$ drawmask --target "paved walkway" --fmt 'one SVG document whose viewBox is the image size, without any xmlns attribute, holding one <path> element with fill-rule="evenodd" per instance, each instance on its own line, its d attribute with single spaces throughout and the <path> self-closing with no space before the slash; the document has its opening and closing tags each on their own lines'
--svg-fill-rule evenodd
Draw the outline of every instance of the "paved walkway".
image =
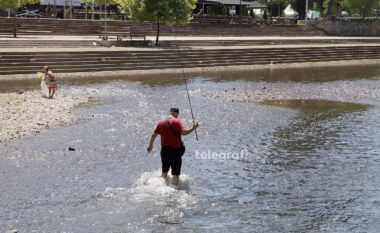
<svg viewBox="0 0 380 233">
<path fill-rule="evenodd" d="M 328 37 L 324 36 L 310 37 L 280 37 L 276 36 L 272 37 L 206 37 L 180 36 L 176 37 L 172 36 L 162 36 L 159 41 L 224 41 L 235 41 L 263 41 L 264 44 L 246 45 L 212 46 L 201 45 L 199 46 L 191 46 L 192 49 L 219 49 L 264 48 L 295 48 L 306 47 L 310 48 L 321 47 L 336 47 L 359 46 L 380 46 L 380 37 Z M 16 48 L 0 48 L 0 52 L 52 52 L 56 51 L 59 52 L 68 51 L 66 52 L 75 51 L 108 51 L 112 50 L 117 51 L 142 51 L 147 50 L 147 51 L 167 49 L 168 48 L 149 48 L 127 47 L 111 47 L 109 48 L 100 46 L 97 42 L 101 40 L 96 36 L 60 36 L 28 35 L 23 35 L 17 38 L 5 37 L 0 37 L 0 41 L 9 40 L 17 41 L 18 40 L 38 40 L 55 41 L 53 40 L 62 41 L 62 40 L 69 41 L 89 41 L 94 46 L 70 48 L 38 48 L 34 47 Z M 271 41 L 293 41 L 293 44 L 275 44 Z M 147 37 L 148 40 L 155 41 L 155 37 Z M 302 43 L 302 41 L 310 41 L 311 39 L 314 43 Z M 331 43 L 322 43 L 327 40 Z M 321 44 L 317 42 L 321 40 Z M 294 41 L 298 41 L 295 44 Z M 338 43 L 334 43 L 335 40 Z"/>
<path fill-rule="evenodd" d="M 369 40 L 367 41 L 376 40 L 380 40 L 380 37 L 344 37 L 314 36 L 316 37 L 310 36 L 304 36 L 300 37 L 300 36 L 293 37 L 289 36 L 290 37 L 275 36 L 271 37 L 265 36 L 259 37 L 261 36 L 242 36 L 238 37 L 230 36 L 201 36 L 197 37 L 191 36 L 160 36 L 160 40 L 200 40 L 198 41 L 205 40 L 238 40 Z M 33 40 L 99 40 L 98 36 L 63 36 L 57 35 L 59 36 L 45 35 L 20 35 L 16 38 L 13 38 L 12 35 L 0 35 L 0 40 L 26 40 L 24 39 Z M 151 40 L 155 39 L 154 35 L 146 37 Z"/>
<path fill-rule="evenodd" d="M 75 48 L 0 48 L 0 53 L 3 52 L 80 52 L 103 51 L 154 51 L 152 50 L 158 51 L 162 50 L 163 51 L 167 51 L 167 48 L 149 48 L 127 47 L 110 47 L 110 48 L 98 46 L 93 47 Z M 217 49 L 224 50 L 231 49 L 229 50 L 238 49 L 244 49 L 244 48 L 248 49 L 261 48 L 265 49 L 272 48 L 290 48 L 288 49 L 297 48 L 319 48 L 326 47 L 324 48 L 333 47 L 351 47 L 374 46 L 380 46 L 380 43 L 364 43 L 360 44 L 323 44 L 313 45 L 307 44 L 301 45 L 303 44 L 295 45 L 265 45 L 243 46 L 209 46 L 205 47 L 199 46 L 200 47 L 194 46 L 191 48 L 186 48 L 183 50 L 196 49 L 201 49 L 208 50 Z"/>
</svg>

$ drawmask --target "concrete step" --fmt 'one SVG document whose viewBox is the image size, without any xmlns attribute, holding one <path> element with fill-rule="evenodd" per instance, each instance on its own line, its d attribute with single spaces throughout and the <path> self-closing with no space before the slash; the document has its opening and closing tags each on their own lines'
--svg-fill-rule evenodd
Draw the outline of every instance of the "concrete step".
<svg viewBox="0 0 380 233">
<path fill-rule="evenodd" d="M 69 40 L 55 40 L 53 41 L 47 40 L 0 40 L 0 48 L 28 48 L 32 47 L 45 48 L 62 48 L 60 47 L 68 48 L 73 47 L 71 48 L 82 47 L 94 47 L 94 42 L 96 42 L 96 40 L 92 41 L 86 40 L 79 41 L 81 40 L 73 40 L 75 41 Z"/>
<path fill-rule="evenodd" d="M 176 68 L 180 68 L 182 64 L 186 68 L 216 66 L 268 64 L 298 62 L 351 60 L 360 59 L 380 59 L 380 46 L 348 47 L 318 48 L 298 48 L 290 50 L 285 48 L 247 49 L 232 49 L 210 50 L 182 50 L 179 54 L 177 50 L 126 51 L 117 52 L 113 51 L 71 52 L 37 53 L 13 53 L 9 52 L 0 54 L 0 74 L 27 74 L 34 73 L 40 70 L 43 65 L 48 65 L 56 72 L 85 72 L 115 70 L 165 69 Z"/>
<path fill-rule="evenodd" d="M 331 59 L 332 60 L 341 60 L 364 59 L 379 59 L 380 55 L 374 56 L 352 56 L 348 55 L 344 56 L 340 55 L 332 56 L 322 56 L 308 57 L 297 57 L 275 58 L 262 58 L 254 59 L 250 58 L 240 59 L 214 59 L 200 60 L 194 61 L 190 63 L 182 62 L 174 60 L 169 60 L 154 62 L 155 61 L 137 62 L 108 62 L 95 64 L 81 63 L 46 63 L 56 71 L 56 67 L 63 69 L 87 69 L 87 67 L 94 67 L 98 68 L 111 67 L 121 68 L 122 69 L 126 67 L 136 68 L 142 66 L 147 67 L 170 66 L 178 66 L 183 64 L 186 68 L 191 65 L 196 66 L 200 65 L 221 64 L 234 65 L 239 62 L 249 63 L 252 64 L 256 64 L 257 62 L 267 64 L 280 63 L 292 61 L 302 62 L 309 61 L 319 60 L 320 61 Z M 13 71 L 17 70 L 18 72 L 25 71 L 37 70 L 41 69 L 41 64 L 29 64 L 26 66 L 13 65 L 4 66 L 1 63 L 0 70 L 4 71 Z"/>
<path fill-rule="evenodd" d="M 63 54 L 53 53 L 41 55 L 34 55 L 28 56 L 25 54 L 18 54 L 17 56 L 11 55 L 1 55 L 0 60 L 0 64 L 11 65 L 18 65 L 38 63 L 45 63 L 65 62 L 72 63 L 85 62 L 91 64 L 95 64 L 105 62 L 111 62 L 128 61 L 135 62 L 172 60 L 181 61 L 192 61 L 205 58 L 212 59 L 212 58 L 221 59 L 242 59 L 247 58 L 252 59 L 258 59 L 262 57 L 273 57 L 277 58 L 296 57 L 300 57 L 325 56 L 337 54 L 341 56 L 348 55 L 375 55 L 380 53 L 379 49 L 373 49 L 369 50 L 363 49 L 365 50 L 335 50 L 299 51 L 247 51 L 243 50 L 237 51 L 207 51 L 207 50 L 189 53 L 173 51 L 170 53 L 155 53 L 151 52 L 147 54 L 138 54 L 134 53 L 116 54 L 103 53 L 89 54 L 84 53 L 78 54 Z"/>
<path fill-rule="evenodd" d="M 181 64 L 177 63 L 173 63 L 171 64 L 156 64 L 138 65 L 134 64 L 133 66 L 109 65 L 104 66 L 90 67 L 86 66 L 82 67 L 71 67 L 73 66 L 56 68 L 53 70 L 57 73 L 76 72 L 84 72 L 107 71 L 134 70 L 160 69 L 181 68 Z M 232 65 L 236 66 L 239 65 L 249 65 L 272 64 L 288 63 L 311 62 L 316 62 L 321 60 L 317 58 L 311 58 L 307 60 L 289 59 L 284 59 L 276 62 L 274 61 L 251 61 L 253 60 L 245 61 L 234 61 L 232 64 L 231 61 L 217 62 L 208 61 L 207 63 L 184 64 L 184 68 L 203 67 L 225 66 Z M 11 71 L 13 70 L 0 70 L 0 75 L 13 74 L 28 74 L 33 73 L 39 71 L 40 67 L 36 67 L 35 69 L 25 70 L 21 71 L 17 70 Z M 327 57 L 322 61 L 333 61 L 350 60 L 354 60 L 351 58 L 339 58 Z M 367 57 L 355 57 L 355 60 L 368 59 Z"/>
<path fill-rule="evenodd" d="M 286 25 L 279 26 L 269 25 L 260 25 L 218 24 L 205 24 L 191 23 L 186 26 L 177 26 L 173 27 L 165 25 L 161 25 L 160 29 L 161 35 L 187 35 L 191 36 L 208 35 L 229 35 L 233 36 L 244 35 L 261 36 L 268 35 L 274 36 L 303 35 L 324 35 L 326 34 L 314 28 L 295 25 L 290 26 Z M 99 34 L 99 30 L 102 25 L 104 25 L 104 21 L 80 20 L 67 20 L 45 19 L 31 19 L 17 18 L 17 25 L 20 30 L 19 34 L 39 34 L 34 31 L 46 31 L 47 34 L 62 35 L 94 35 Z M 131 27 L 131 32 L 152 36 L 156 35 L 156 24 L 147 22 L 117 21 L 107 21 L 107 27 L 114 28 Z M 0 27 L 8 28 L 13 27 L 13 18 L 0 18 Z"/>
<path fill-rule="evenodd" d="M 183 64 L 185 68 L 198 67 L 223 66 L 230 65 L 244 65 L 267 64 L 280 63 L 301 62 L 324 61 L 349 60 L 358 59 L 368 59 L 368 56 L 358 56 L 354 57 L 350 56 L 342 56 L 327 56 L 307 58 L 294 58 L 290 57 L 286 59 L 276 59 L 270 58 L 264 59 L 226 60 L 210 60 L 200 61 L 192 63 L 185 63 Z M 89 72 L 93 71 L 116 70 L 130 70 L 174 68 L 180 68 L 182 64 L 177 61 L 171 61 L 173 62 L 149 63 L 111 63 L 99 64 L 95 66 L 90 66 L 86 64 L 76 65 L 57 65 L 54 69 L 55 72 Z M 41 66 L 31 66 L 21 69 L 18 67 L 15 69 L 1 69 L 0 74 L 15 74 L 32 73 L 40 70 Z M 379 59 L 380 57 L 379 55 L 371 58 L 375 59 Z"/>
<path fill-rule="evenodd" d="M 250 53 L 242 51 L 239 53 L 209 53 L 206 51 L 196 54 L 179 53 L 167 54 L 127 54 L 115 56 L 111 56 L 108 54 L 97 54 L 93 55 L 79 54 L 75 55 L 75 57 L 71 56 L 60 56 L 56 53 L 53 53 L 47 56 L 39 57 L 13 56 L 1 55 L 0 62 L 10 64 L 19 62 L 24 63 L 47 61 L 63 61 L 67 60 L 72 61 L 83 61 L 90 62 L 92 61 L 97 62 L 110 61 L 129 60 L 136 61 L 140 60 L 173 59 L 186 59 L 184 60 L 193 59 L 204 58 L 205 55 L 210 58 L 214 57 L 221 58 L 233 58 L 256 57 L 263 57 L 273 56 L 282 57 L 291 56 L 295 57 L 300 56 L 308 56 L 322 54 L 326 55 L 333 54 L 337 53 L 342 55 L 347 54 L 351 55 L 360 54 L 366 54 L 370 55 L 379 53 L 379 51 L 366 50 L 362 51 L 330 51 L 300 52 L 278 52 L 264 53 L 254 52 Z"/>
<path fill-rule="evenodd" d="M 111 57 L 118 56 L 123 56 L 127 55 L 132 56 L 136 55 L 141 56 L 160 56 L 160 54 L 179 54 L 183 55 L 192 54 L 217 54 L 224 53 L 228 52 L 230 54 L 253 53 L 263 53 L 265 52 L 280 53 L 284 52 L 289 53 L 299 53 L 297 52 L 307 53 L 307 52 L 311 53 L 319 51 L 349 51 L 353 52 L 370 51 L 380 51 L 380 46 L 359 46 L 355 47 L 349 46 L 343 46 L 341 47 L 313 47 L 291 48 L 251 48 L 217 49 L 183 49 L 179 50 L 175 49 L 161 50 L 130 51 L 90 51 L 58 53 L 52 52 L 4 52 L 0 54 L 1 57 L 7 56 L 20 57 L 34 57 L 32 58 L 51 56 L 51 54 L 55 53 L 57 57 L 61 57 L 77 55 L 85 54 L 88 56 L 102 56 L 106 55 Z"/>
<path fill-rule="evenodd" d="M 230 46 L 253 45 L 284 45 L 297 44 L 301 43 L 301 40 L 204 40 L 198 41 L 200 40 L 183 41 L 179 40 L 177 41 L 161 41 L 160 44 L 165 47 L 191 46 Z M 69 40 L 71 41 L 63 40 L 0 40 L 0 48 L 3 47 L 7 48 L 12 47 L 91 47 L 97 40 L 94 39 L 93 41 L 84 40 Z M 380 40 L 327 40 L 303 40 L 302 39 L 302 44 L 333 44 L 356 43 L 380 43 Z"/>
</svg>

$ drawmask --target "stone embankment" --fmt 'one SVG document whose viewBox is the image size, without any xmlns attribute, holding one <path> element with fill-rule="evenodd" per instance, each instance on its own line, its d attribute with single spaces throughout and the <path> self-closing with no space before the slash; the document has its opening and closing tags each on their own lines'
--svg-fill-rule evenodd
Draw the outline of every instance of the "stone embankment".
<svg viewBox="0 0 380 233">
<path fill-rule="evenodd" d="M 312 62 L 321 62 L 371 59 L 380 59 L 380 46 L 375 45 L 334 46 L 296 47 L 275 47 L 251 48 L 205 49 L 161 49 L 123 50 L 99 51 L 95 50 L 70 52 L 61 51 L 47 52 L 2 52 L 0 58 L 0 75 L 33 74 L 41 69 L 42 66 L 48 65 L 57 73 L 93 72 L 164 69 L 189 68 L 241 66 L 280 64 Z"/>
</svg>

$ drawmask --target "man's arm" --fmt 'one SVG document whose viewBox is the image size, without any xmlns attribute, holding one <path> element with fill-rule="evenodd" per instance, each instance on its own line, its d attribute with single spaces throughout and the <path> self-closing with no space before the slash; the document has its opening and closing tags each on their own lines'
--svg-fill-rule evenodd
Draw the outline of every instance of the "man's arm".
<svg viewBox="0 0 380 233">
<path fill-rule="evenodd" d="M 199 123 L 197 122 L 193 124 L 192 128 L 182 130 L 181 135 L 182 135 L 184 136 L 189 134 L 197 128 L 199 127 Z"/>
<path fill-rule="evenodd" d="M 158 135 L 157 133 L 153 133 L 151 136 L 149 144 L 147 148 L 148 153 L 150 153 L 152 151 L 153 145 L 155 140 Z"/>
</svg>

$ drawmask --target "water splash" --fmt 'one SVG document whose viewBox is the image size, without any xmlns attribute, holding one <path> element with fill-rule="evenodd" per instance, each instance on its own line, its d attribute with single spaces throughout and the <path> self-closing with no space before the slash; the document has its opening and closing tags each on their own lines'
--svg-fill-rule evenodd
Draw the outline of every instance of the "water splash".
<svg viewBox="0 0 380 233">
<path fill-rule="evenodd" d="M 97 193 L 96 197 L 97 197 L 99 201 L 114 201 L 123 203 L 129 207 L 134 206 L 141 210 L 141 206 L 146 206 L 145 211 L 151 212 L 151 217 L 147 222 L 154 222 L 154 221 L 166 224 L 179 224 L 183 223 L 186 215 L 186 210 L 196 203 L 194 196 L 189 193 L 191 181 L 191 177 L 182 174 L 180 178 L 179 186 L 171 186 L 171 176 L 166 180 L 160 177 L 160 171 L 155 171 L 153 172 L 147 172 L 142 174 L 133 187 L 129 189 L 125 188 L 113 188 L 107 187 L 104 191 Z"/>
</svg>

